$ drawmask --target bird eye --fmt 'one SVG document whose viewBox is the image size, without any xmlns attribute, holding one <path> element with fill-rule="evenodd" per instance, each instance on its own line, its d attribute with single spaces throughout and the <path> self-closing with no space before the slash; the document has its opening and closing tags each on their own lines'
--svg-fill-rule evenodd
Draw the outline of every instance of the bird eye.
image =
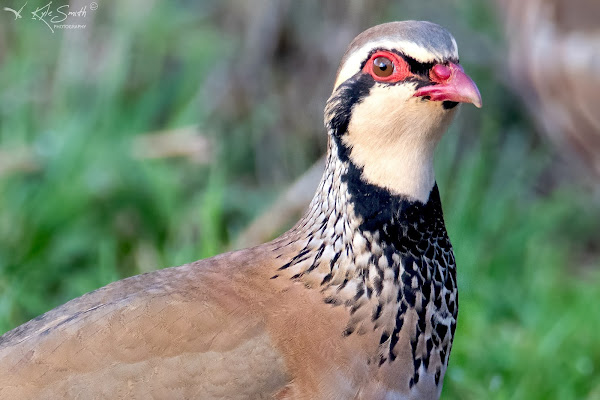
<svg viewBox="0 0 600 400">
<path fill-rule="evenodd" d="M 388 58 L 382 56 L 378 56 L 373 61 L 373 70 L 374 74 L 381 78 L 388 77 L 393 73 L 394 69 L 394 65 L 392 61 Z"/>
</svg>

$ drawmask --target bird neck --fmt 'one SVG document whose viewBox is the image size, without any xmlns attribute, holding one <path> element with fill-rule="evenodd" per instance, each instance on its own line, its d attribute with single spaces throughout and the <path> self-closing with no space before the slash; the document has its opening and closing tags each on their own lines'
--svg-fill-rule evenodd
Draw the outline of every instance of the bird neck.
<svg viewBox="0 0 600 400">
<path fill-rule="evenodd" d="M 417 140 L 400 140 L 377 143 L 377 140 L 353 139 L 351 145 L 345 143 L 347 136 L 338 137 L 334 136 L 332 140 L 337 151 L 339 159 L 348 164 L 348 172 L 346 178 L 350 187 L 367 187 L 396 198 L 411 202 L 427 203 L 435 184 L 435 176 L 433 162 L 435 146 L 435 141 Z M 362 141 L 361 145 L 356 145 L 356 141 Z M 402 136 L 402 132 L 398 132 L 398 136 Z"/>
<path fill-rule="evenodd" d="M 333 138 L 329 143 L 328 156 L 325 172 L 314 197 L 305 216 L 282 239 L 285 243 L 299 247 L 293 257 L 282 263 L 280 270 L 293 279 L 301 279 L 308 287 L 320 287 L 324 292 L 331 291 L 337 301 L 358 300 L 364 293 L 369 299 L 372 295 L 381 296 L 386 289 L 390 291 L 397 290 L 396 280 L 405 263 L 428 247 L 429 237 L 443 231 L 440 237 L 446 237 L 439 194 L 435 183 L 425 204 L 391 192 L 385 188 L 379 187 L 363 180 L 360 169 L 346 156 L 346 150 Z"/>
<path fill-rule="evenodd" d="M 398 368 L 396 377 L 406 380 L 409 387 L 418 381 L 420 374 L 429 367 L 434 372 L 436 385 L 440 382 L 446 367 L 456 322 L 458 306 L 454 255 L 445 229 L 438 190 L 435 184 L 426 203 L 413 200 L 362 180 L 357 166 L 349 159 L 344 157 L 335 140 L 330 140 L 326 170 L 307 212 L 297 225 L 281 237 L 276 244 L 277 258 L 280 262 L 277 272 L 271 277 L 303 283 L 307 290 L 318 290 L 326 303 L 347 308 L 349 317 L 341 334 L 346 337 L 351 335 L 374 334 L 376 350 L 370 353 L 373 365 Z M 408 363 L 408 372 L 402 372 L 402 363 L 394 363 L 401 351 L 409 351 L 415 365 Z"/>
</svg>

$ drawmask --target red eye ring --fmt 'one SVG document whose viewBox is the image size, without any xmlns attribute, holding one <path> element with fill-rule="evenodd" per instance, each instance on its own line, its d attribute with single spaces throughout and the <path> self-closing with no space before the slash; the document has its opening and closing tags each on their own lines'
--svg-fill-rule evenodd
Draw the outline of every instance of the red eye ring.
<svg viewBox="0 0 600 400">
<path fill-rule="evenodd" d="M 369 73 L 376 81 L 383 82 L 399 82 L 413 75 L 410 71 L 410 67 L 403 58 L 396 54 L 388 51 L 378 51 L 371 55 L 371 56 L 365 65 L 362 72 Z M 392 72 L 390 73 L 387 67 L 392 67 Z M 386 64 L 386 68 L 382 68 L 384 62 Z M 385 60 L 389 60 L 391 65 L 388 64 Z"/>
</svg>

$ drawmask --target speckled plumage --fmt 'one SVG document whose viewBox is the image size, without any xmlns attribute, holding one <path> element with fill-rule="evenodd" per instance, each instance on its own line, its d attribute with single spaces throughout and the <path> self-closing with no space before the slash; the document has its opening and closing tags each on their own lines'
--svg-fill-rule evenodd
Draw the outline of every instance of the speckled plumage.
<svg viewBox="0 0 600 400">
<path fill-rule="evenodd" d="M 333 307 L 339 306 L 348 309 L 348 316 L 342 336 L 370 334 L 378 337 L 379 349 L 368 361 L 380 367 L 386 364 L 398 370 L 398 380 L 404 389 L 412 389 L 424 374 L 432 375 L 435 386 L 440 386 L 446 370 L 456 324 L 458 305 L 455 260 L 445 227 L 437 185 L 432 190 L 429 201 L 425 204 L 415 202 L 352 178 L 354 167 L 348 158 L 338 154 L 345 153 L 335 139 L 330 141 L 329 157 L 323 179 L 306 215 L 286 237 L 276 251 L 285 261 L 272 279 L 289 279 L 302 282 L 309 288 L 319 290 L 323 296 L 323 301 Z M 283 257 L 288 251 L 287 245 L 297 245 L 297 237 L 305 238 L 305 245 L 289 260 Z"/>
<path fill-rule="evenodd" d="M 454 334 L 458 309 L 455 260 L 445 228 L 439 194 L 433 171 L 433 149 L 452 118 L 455 104 L 414 96 L 417 89 L 432 84 L 429 72 L 434 64 L 457 61 L 455 39 L 444 29 L 432 23 L 410 21 L 386 24 L 366 31 L 355 39 L 343 59 L 333 91 L 325 110 L 325 125 L 329 136 L 327 169 L 305 216 L 287 233 L 267 244 L 119 281 L 64 304 L 0 337 L 0 399 L 131 399 L 363 399 L 376 400 L 407 399 L 434 400 L 440 396 Z M 375 51 L 385 51 L 403 58 L 411 70 L 410 78 L 383 83 L 363 68 Z"/>
</svg>

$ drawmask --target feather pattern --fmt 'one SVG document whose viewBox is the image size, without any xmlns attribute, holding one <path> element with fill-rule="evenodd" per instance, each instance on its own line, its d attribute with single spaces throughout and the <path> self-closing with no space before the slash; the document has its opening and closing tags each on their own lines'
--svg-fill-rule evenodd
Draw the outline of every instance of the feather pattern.
<svg viewBox="0 0 600 400">
<path fill-rule="evenodd" d="M 405 363 L 405 358 L 398 360 L 399 354 L 409 354 L 413 369 L 405 376 L 397 376 L 412 388 L 425 373 L 432 375 L 436 386 L 440 384 L 446 370 L 456 324 L 458 305 L 455 259 L 445 228 L 438 189 L 434 187 L 426 204 L 405 199 L 360 180 L 360 173 L 346 156 L 338 156 L 348 151 L 335 138 L 329 142 L 329 156 L 324 176 L 306 215 L 287 235 L 279 250 L 281 255 L 286 254 L 288 245 L 297 245 L 298 238 L 302 240 L 302 249 L 288 261 L 282 264 L 278 278 L 287 278 L 303 282 L 307 287 L 317 289 L 322 293 L 323 301 L 333 307 L 340 306 L 348 308 L 348 319 L 341 336 L 362 335 L 368 332 L 376 332 L 379 340 L 378 351 L 371 356 L 369 362 L 380 366 L 386 363 L 392 366 Z"/>
</svg>

